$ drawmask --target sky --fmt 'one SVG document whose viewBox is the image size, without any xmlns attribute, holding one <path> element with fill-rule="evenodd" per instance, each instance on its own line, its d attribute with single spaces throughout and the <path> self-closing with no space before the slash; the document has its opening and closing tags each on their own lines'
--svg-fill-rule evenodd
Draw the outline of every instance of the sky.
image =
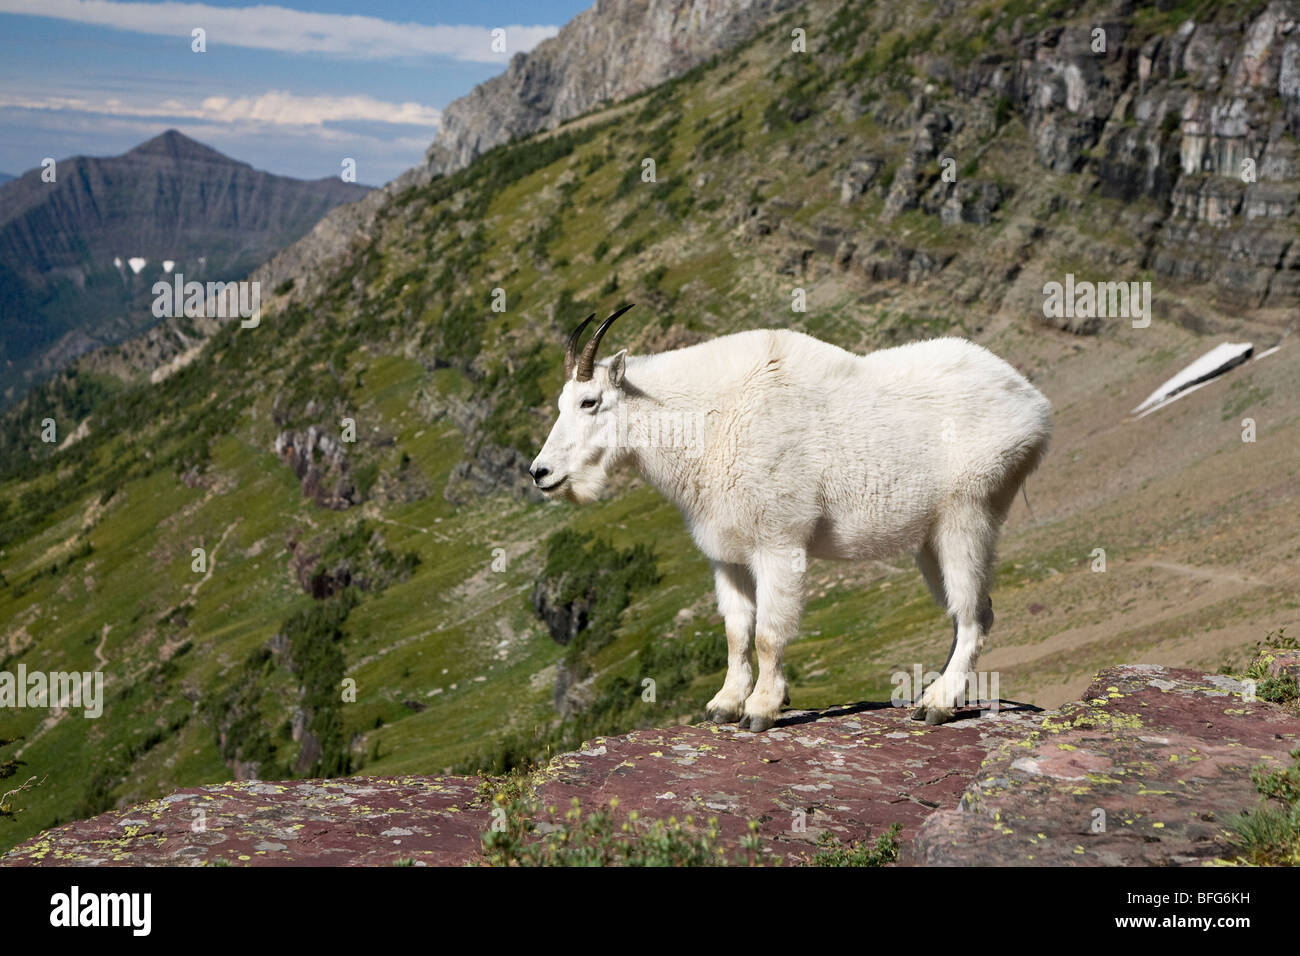
<svg viewBox="0 0 1300 956">
<path fill-rule="evenodd" d="M 125 0 L 0 0 L 0 173 L 18 174 L 41 165 L 43 158 L 118 155 L 171 127 L 257 169 L 307 179 L 339 175 L 345 159 L 355 159 L 357 181 L 378 186 L 418 163 L 437 132 L 441 108 L 504 69 L 511 54 L 530 50 L 595 0 L 492 0 L 488 2 L 419 3 L 412 0 L 374 0 L 368 3 L 285 0 L 260 5 L 247 2 L 129 2 Z M 504 29 L 505 53 L 493 51 L 492 29 Z M 194 52 L 194 29 L 203 29 L 206 52 Z"/>
</svg>

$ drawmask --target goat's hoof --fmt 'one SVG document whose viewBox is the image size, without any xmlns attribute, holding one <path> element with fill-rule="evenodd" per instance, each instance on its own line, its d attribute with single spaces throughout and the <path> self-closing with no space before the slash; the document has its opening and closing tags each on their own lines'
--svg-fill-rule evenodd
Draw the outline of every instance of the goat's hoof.
<svg viewBox="0 0 1300 956">
<path fill-rule="evenodd" d="M 928 725 L 941 725 L 954 719 L 954 709 L 949 707 L 942 707 L 930 706 L 925 716 L 925 723 Z"/>
<path fill-rule="evenodd" d="M 955 715 L 954 708 L 922 704 L 915 709 L 910 716 L 911 720 L 922 721 L 928 725 L 940 725 L 952 721 Z"/>
<path fill-rule="evenodd" d="M 716 724 L 721 724 L 736 723 L 741 717 L 740 713 L 726 708 L 719 707 L 715 708 L 707 708 L 706 713 L 709 720 Z"/>
<path fill-rule="evenodd" d="M 775 722 L 774 718 L 758 715 L 747 715 L 741 718 L 739 725 L 740 729 L 746 729 L 753 733 L 760 733 L 772 727 Z"/>
</svg>

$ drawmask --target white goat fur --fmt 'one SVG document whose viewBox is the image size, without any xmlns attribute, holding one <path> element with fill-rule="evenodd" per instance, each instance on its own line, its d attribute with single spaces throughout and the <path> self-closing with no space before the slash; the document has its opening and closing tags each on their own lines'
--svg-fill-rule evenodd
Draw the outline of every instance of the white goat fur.
<svg viewBox="0 0 1300 956">
<path fill-rule="evenodd" d="M 934 598 L 954 618 L 955 641 L 942 677 L 927 688 L 916 716 L 934 724 L 951 719 L 992 624 L 990 588 L 998 532 L 1016 493 L 1045 453 L 1051 429 L 1049 402 L 1010 365 L 978 345 L 956 338 L 935 339 L 859 356 L 795 331 L 759 330 L 729 335 L 680 350 L 632 358 L 624 351 L 597 364 L 590 382 L 567 381 L 559 398 L 560 417 L 533 466 L 557 477 L 545 490 L 581 503 L 599 497 L 611 469 L 627 461 L 681 510 L 697 546 L 713 563 L 717 598 L 729 644 L 725 684 L 707 707 L 712 719 L 762 730 L 771 725 L 789 698 L 782 663 L 784 646 L 797 634 L 805 587 L 802 556 L 862 560 L 912 551 Z M 648 447 L 648 422 L 655 416 L 704 415 L 703 453 L 685 454 L 682 447 Z M 629 440 L 620 448 L 597 437 L 623 405 Z M 751 678 L 750 641 L 757 649 L 758 681 Z"/>
</svg>

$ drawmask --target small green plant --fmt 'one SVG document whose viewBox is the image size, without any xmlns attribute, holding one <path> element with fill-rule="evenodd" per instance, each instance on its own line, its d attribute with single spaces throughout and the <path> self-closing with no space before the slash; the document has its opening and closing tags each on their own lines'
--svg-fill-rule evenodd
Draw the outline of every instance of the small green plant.
<svg viewBox="0 0 1300 956">
<path fill-rule="evenodd" d="M 818 839 L 819 852 L 809 861 L 808 865 L 820 867 L 880 867 L 895 863 L 899 856 L 898 834 L 901 830 L 901 824 L 895 823 L 870 845 L 857 841 L 845 846 L 833 833 L 823 832 Z"/>
<path fill-rule="evenodd" d="M 621 819 L 616 814 L 618 799 L 613 797 L 607 807 L 585 813 L 576 797 L 562 818 L 557 818 L 555 807 L 547 808 L 547 832 L 540 832 L 534 820 L 539 811 L 534 797 L 502 789 L 493 798 L 494 828 L 482 837 L 484 864 L 491 866 L 622 866 L 647 867 L 716 866 L 738 865 L 755 866 L 779 863 L 779 859 L 763 857 L 757 821 L 750 821 L 749 832 L 730 856 L 720 844 L 716 818 L 710 818 L 701 831 L 690 814 L 680 821 L 671 816 L 667 821 L 643 819 L 635 810 Z"/>
<path fill-rule="evenodd" d="M 1276 657 L 1275 651 L 1300 650 L 1300 642 L 1296 637 L 1287 635 L 1284 627 L 1271 632 L 1261 641 L 1256 643 L 1255 657 L 1245 671 L 1244 679 L 1256 681 L 1256 694 L 1260 699 L 1280 704 L 1286 704 L 1300 699 L 1300 690 L 1295 679 L 1285 674 L 1273 674 L 1270 669 Z"/>
<path fill-rule="evenodd" d="M 1300 699 L 1300 689 L 1298 689 L 1296 680 L 1284 675 L 1274 675 L 1266 678 L 1257 685 L 1256 693 L 1259 698 L 1276 704 L 1286 704 Z"/>
<path fill-rule="evenodd" d="M 1263 764 L 1252 771 L 1251 778 L 1262 798 L 1260 804 L 1253 812 L 1247 811 L 1228 819 L 1227 824 L 1233 832 L 1231 840 L 1239 849 L 1243 861 L 1255 865 L 1300 866 L 1300 747 L 1291 751 L 1292 765 L 1274 770 Z"/>
</svg>

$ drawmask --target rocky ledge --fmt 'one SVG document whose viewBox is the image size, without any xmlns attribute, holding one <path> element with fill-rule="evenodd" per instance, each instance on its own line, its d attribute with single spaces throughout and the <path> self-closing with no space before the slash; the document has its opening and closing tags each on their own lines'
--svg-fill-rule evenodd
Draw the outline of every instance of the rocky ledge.
<svg viewBox="0 0 1300 956">
<path fill-rule="evenodd" d="M 738 844 L 754 820 L 763 849 L 792 864 L 808 860 L 825 831 L 846 843 L 869 840 L 901 824 L 901 864 L 1197 865 L 1234 855 L 1223 821 L 1259 801 L 1250 770 L 1264 763 L 1280 768 L 1300 742 L 1300 716 L 1258 699 L 1237 679 L 1151 665 L 1128 665 L 1102 671 L 1081 700 L 1051 712 L 1006 702 L 993 711 L 968 710 L 948 726 L 930 727 L 908 720 L 908 710 L 878 703 L 791 713 L 761 736 L 707 723 L 596 739 L 579 751 L 558 756 L 531 778 L 542 806 L 567 807 L 576 796 L 587 809 L 616 803 L 618 815 L 637 811 L 642 818 L 716 818 L 721 842 Z M 3 865 L 392 865 L 461 865 L 481 860 L 481 835 L 492 826 L 492 805 L 479 778 L 409 776 L 221 784 L 180 790 L 164 798 L 51 829 L 0 858 Z M 1274 662 L 1275 673 L 1300 674 L 1300 655 Z"/>
</svg>

